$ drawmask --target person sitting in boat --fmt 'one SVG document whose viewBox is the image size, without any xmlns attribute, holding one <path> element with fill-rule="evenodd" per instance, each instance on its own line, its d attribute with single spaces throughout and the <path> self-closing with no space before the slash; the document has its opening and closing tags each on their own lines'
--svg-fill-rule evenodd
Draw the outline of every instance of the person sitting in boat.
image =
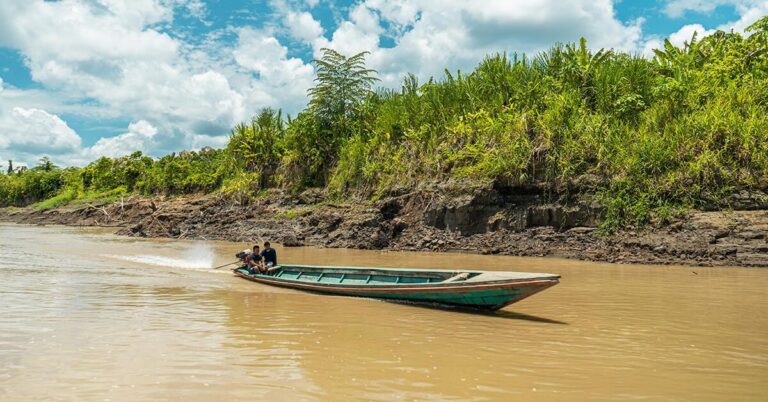
<svg viewBox="0 0 768 402">
<path fill-rule="evenodd" d="M 254 274 L 259 273 L 265 271 L 263 255 L 259 251 L 260 247 L 258 245 L 254 245 L 251 253 L 246 257 L 246 262 L 248 266 L 248 270 L 250 274 Z"/>
<path fill-rule="evenodd" d="M 260 253 L 263 260 L 264 265 L 267 270 L 271 267 L 277 266 L 277 258 L 275 249 L 271 248 L 270 242 L 264 242 L 264 250 Z"/>
</svg>

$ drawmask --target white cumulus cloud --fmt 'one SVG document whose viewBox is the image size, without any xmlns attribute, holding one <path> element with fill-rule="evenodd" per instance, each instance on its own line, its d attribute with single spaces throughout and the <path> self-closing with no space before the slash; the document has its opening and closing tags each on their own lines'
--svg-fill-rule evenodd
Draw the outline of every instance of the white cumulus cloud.
<svg viewBox="0 0 768 402">
<path fill-rule="evenodd" d="M 313 16 L 308 12 L 295 12 L 291 11 L 286 14 L 284 22 L 288 27 L 292 37 L 310 43 L 322 36 L 324 31 L 319 21 L 315 20 Z"/>
<path fill-rule="evenodd" d="M 705 36 L 710 34 L 714 32 L 714 30 L 708 30 L 704 28 L 701 24 L 690 24 L 684 26 L 676 32 L 670 35 L 669 39 L 672 44 L 678 47 L 683 47 L 686 43 L 690 43 L 692 40 L 694 35 L 696 35 L 698 41 Z"/>
<path fill-rule="evenodd" d="M 117 157 L 126 155 L 138 150 L 146 150 L 154 145 L 154 139 L 158 132 L 158 129 L 145 120 L 141 120 L 129 124 L 127 132 L 113 137 L 101 138 L 92 146 L 82 151 L 86 155 L 96 158 L 103 156 Z"/>
<path fill-rule="evenodd" d="M 19 107 L 14 107 L 9 112 L 0 114 L 0 149 L 5 150 L 12 149 L 17 152 L 30 153 L 44 152 L 54 154 L 60 154 L 77 151 L 81 144 L 81 138 L 60 118 L 43 110 L 33 108 L 27 109 Z"/>
<path fill-rule="evenodd" d="M 243 28 L 238 31 L 238 39 L 237 44 L 232 53 L 238 65 L 247 72 L 257 74 L 259 78 L 251 87 L 248 94 L 250 98 L 268 104 L 285 106 L 289 111 L 298 110 L 306 101 L 306 91 L 312 84 L 314 76 L 314 68 L 309 64 L 298 58 L 288 56 L 288 49 L 284 46 L 274 37 L 264 32 L 248 28 Z"/>
</svg>

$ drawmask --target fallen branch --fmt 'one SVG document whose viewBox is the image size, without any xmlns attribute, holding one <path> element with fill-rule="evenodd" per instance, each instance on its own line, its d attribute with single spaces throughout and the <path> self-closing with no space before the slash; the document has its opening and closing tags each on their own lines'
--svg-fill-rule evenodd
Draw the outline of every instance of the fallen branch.
<svg viewBox="0 0 768 402">
<path fill-rule="evenodd" d="M 106 217 L 105 223 L 111 220 L 111 218 L 110 214 L 106 211 L 105 207 L 97 207 L 91 204 L 86 204 L 91 208 L 96 209 L 101 211 Z"/>
</svg>

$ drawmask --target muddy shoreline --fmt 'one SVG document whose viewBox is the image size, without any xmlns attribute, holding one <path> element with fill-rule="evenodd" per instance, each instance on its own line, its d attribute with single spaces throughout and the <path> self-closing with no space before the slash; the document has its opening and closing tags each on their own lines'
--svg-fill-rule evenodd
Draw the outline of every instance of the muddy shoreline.
<svg viewBox="0 0 768 402">
<path fill-rule="evenodd" d="M 768 209 L 717 211 L 691 211 L 684 217 L 662 227 L 650 227 L 641 231 L 625 230 L 606 236 L 596 231 L 595 215 L 589 204 L 571 205 L 548 204 L 538 199 L 511 199 L 503 194 L 485 191 L 457 196 L 436 192 L 416 192 L 393 196 L 374 202 L 335 203 L 327 200 L 321 191 L 307 191 L 296 196 L 274 191 L 256 200 L 243 204 L 215 195 L 204 195 L 167 198 L 132 197 L 102 205 L 75 205 L 43 211 L 32 208 L 0 208 L 0 221 L 33 224 L 55 224 L 75 226 L 113 226 L 118 234 L 130 236 L 221 240 L 251 242 L 269 239 L 289 247 L 304 245 L 337 248 L 461 252 L 525 256 L 549 256 L 619 263 L 768 267 Z"/>
</svg>

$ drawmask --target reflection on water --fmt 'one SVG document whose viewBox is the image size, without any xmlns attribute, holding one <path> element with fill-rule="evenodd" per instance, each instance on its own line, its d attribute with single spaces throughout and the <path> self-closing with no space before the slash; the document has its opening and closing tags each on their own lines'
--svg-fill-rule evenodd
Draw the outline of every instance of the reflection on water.
<svg viewBox="0 0 768 402">
<path fill-rule="evenodd" d="M 768 318 L 766 270 L 696 268 L 697 275 L 683 267 L 621 266 L 550 259 L 422 253 L 402 253 L 305 248 L 278 249 L 281 261 L 295 263 L 398 267 L 504 269 L 560 273 L 562 284 L 492 315 L 430 308 L 374 300 L 324 296 L 255 284 L 232 276 L 228 271 L 206 269 L 230 261 L 234 253 L 248 245 L 222 242 L 143 240 L 116 237 L 101 230 L 0 225 L 0 400 L 168 400 L 248 400 L 395 399 L 480 400 L 517 398 L 529 400 L 620 399 L 763 400 L 768 396 Z"/>
</svg>

